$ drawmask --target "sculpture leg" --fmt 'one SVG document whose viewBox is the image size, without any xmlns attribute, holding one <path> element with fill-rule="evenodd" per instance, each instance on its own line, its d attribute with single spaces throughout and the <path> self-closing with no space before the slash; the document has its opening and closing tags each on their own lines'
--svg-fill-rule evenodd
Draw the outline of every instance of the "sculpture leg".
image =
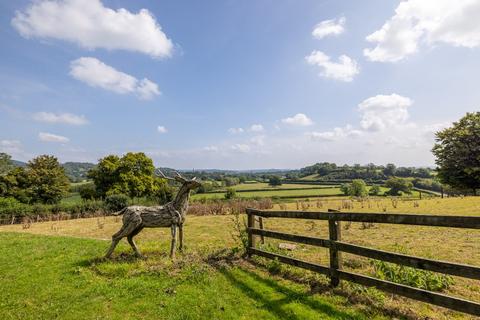
<svg viewBox="0 0 480 320">
<path fill-rule="evenodd" d="M 112 237 L 112 243 L 105 256 L 105 258 L 110 258 L 110 257 L 114 250 L 121 238 L 118 238 Z"/>
<path fill-rule="evenodd" d="M 176 227 L 178 227 L 174 224 L 172 224 L 171 229 L 171 234 L 172 236 L 171 243 L 170 258 L 174 258 L 175 253 L 176 241 Z"/>
<path fill-rule="evenodd" d="M 134 230 L 138 228 L 141 224 L 142 222 L 140 217 L 133 217 L 133 218 L 129 220 L 126 224 L 124 224 L 120 230 L 112 236 L 112 243 L 105 257 L 105 258 L 109 258 L 113 252 L 118 243 L 122 238 L 127 236 L 134 232 Z"/>
<path fill-rule="evenodd" d="M 133 239 L 133 237 L 137 235 L 143 228 L 142 226 L 136 228 L 131 234 L 127 236 L 127 239 L 129 243 L 134 251 L 137 257 L 141 258 L 145 258 L 144 257 L 140 252 L 136 244 Z"/>
<path fill-rule="evenodd" d="M 182 252 L 183 252 L 183 226 L 181 223 L 179 226 L 179 251 Z"/>
</svg>

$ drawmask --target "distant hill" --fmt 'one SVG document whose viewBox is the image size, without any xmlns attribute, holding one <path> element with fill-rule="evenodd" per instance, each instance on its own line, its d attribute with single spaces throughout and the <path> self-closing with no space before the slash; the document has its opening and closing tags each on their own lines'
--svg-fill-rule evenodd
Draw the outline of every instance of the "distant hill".
<svg viewBox="0 0 480 320">
<path fill-rule="evenodd" d="M 94 167 L 95 167 L 95 165 L 91 163 L 85 162 L 67 162 L 63 164 L 62 165 L 66 174 L 72 182 L 79 182 L 87 179 L 87 175 L 88 171 Z"/>
<path fill-rule="evenodd" d="M 62 165 L 68 178 L 73 182 L 80 182 L 87 179 L 87 174 L 89 170 L 96 166 L 94 164 L 86 162 L 67 162 Z M 17 160 L 11 160 L 11 163 L 16 167 L 25 167 L 28 163 Z"/>
<path fill-rule="evenodd" d="M 11 160 L 12 165 L 16 167 L 25 167 L 27 164 L 28 163 L 16 160 Z"/>
</svg>

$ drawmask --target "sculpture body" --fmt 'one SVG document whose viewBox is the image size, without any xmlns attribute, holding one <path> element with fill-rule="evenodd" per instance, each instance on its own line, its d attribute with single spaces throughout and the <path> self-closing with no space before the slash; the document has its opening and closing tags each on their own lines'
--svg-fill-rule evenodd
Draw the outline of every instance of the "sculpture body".
<svg viewBox="0 0 480 320">
<path fill-rule="evenodd" d="M 126 237 L 129 243 L 137 256 L 142 257 L 140 252 L 133 239 L 143 228 L 170 227 L 172 236 L 170 253 L 170 257 L 174 257 L 176 246 L 176 233 L 178 227 L 179 233 L 179 250 L 183 250 L 183 225 L 185 221 L 190 191 L 200 186 L 200 183 L 194 179 L 190 180 L 184 178 L 177 172 L 174 180 L 181 182 L 182 185 L 174 200 L 163 206 L 153 206 L 149 207 L 143 206 L 130 206 L 125 208 L 115 215 L 123 215 L 123 224 L 120 230 L 112 236 L 112 243 L 106 255 L 106 259 L 110 257 L 118 243 L 122 238 Z M 162 177 L 173 180 L 172 178 L 168 178 L 160 172 Z"/>
</svg>

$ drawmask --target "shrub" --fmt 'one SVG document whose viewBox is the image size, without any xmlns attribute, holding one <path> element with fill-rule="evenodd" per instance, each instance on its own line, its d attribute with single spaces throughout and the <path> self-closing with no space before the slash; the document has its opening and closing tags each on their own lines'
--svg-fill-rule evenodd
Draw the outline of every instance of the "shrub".
<svg viewBox="0 0 480 320">
<path fill-rule="evenodd" d="M 340 188 L 342 192 L 346 195 L 358 197 L 364 197 L 368 195 L 366 184 L 363 179 L 355 179 L 350 183 L 342 184 Z"/>
<path fill-rule="evenodd" d="M 112 194 L 114 195 L 107 196 L 105 199 L 105 206 L 107 210 L 114 212 L 114 211 L 118 211 L 128 206 L 128 202 L 129 198 L 125 195 L 121 194 Z"/>
<path fill-rule="evenodd" d="M 234 212 L 232 219 L 233 225 L 234 225 L 234 229 L 232 231 L 231 235 L 234 240 L 235 241 L 240 244 L 240 248 L 239 249 L 243 252 L 241 253 L 246 253 L 248 246 L 248 239 L 247 224 L 244 217 L 242 220 L 240 217 L 240 212 Z"/>
<path fill-rule="evenodd" d="M 236 193 L 235 189 L 231 188 L 227 188 L 225 195 L 224 194 L 225 199 L 232 199 L 236 197 Z"/>
<path fill-rule="evenodd" d="M 93 200 L 97 198 L 97 192 L 94 184 L 92 183 L 87 183 L 89 184 L 85 184 L 78 187 L 78 191 L 80 195 L 80 197 L 84 200 Z"/>
<path fill-rule="evenodd" d="M 379 185 L 373 185 L 370 189 L 369 193 L 370 195 L 374 195 L 376 196 L 380 194 L 381 190 Z"/>
<path fill-rule="evenodd" d="M 282 182 L 279 176 L 273 176 L 269 178 L 269 185 L 272 186 L 278 186 L 282 185 Z"/>
<path fill-rule="evenodd" d="M 372 260 L 372 264 L 374 268 L 375 276 L 383 280 L 386 280 L 402 284 L 414 287 L 431 291 L 441 291 L 450 287 L 453 283 L 453 278 L 449 276 L 432 272 L 430 271 L 422 270 L 377 260 Z"/>
</svg>

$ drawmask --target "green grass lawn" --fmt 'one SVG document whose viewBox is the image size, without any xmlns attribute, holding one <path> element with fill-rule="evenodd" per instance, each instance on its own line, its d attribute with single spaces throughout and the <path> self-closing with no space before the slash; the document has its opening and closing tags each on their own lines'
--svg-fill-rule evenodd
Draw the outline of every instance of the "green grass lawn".
<svg viewBox="0 0 480 320">
<path fill-rule="evenodd" d="M 108 244 L 100 240 L 13 233 L 0 233 L 0 284 L 0 319 L 358 319 L 387 318 L 363 314 L 360 308 L 348 306 L 345 298 L 334 295 L 310 295 L 305 286 L 280 279 L 276 279 L 252 268 L 240 267 L 215 267 L 206 263 L 202 254 L 188 252 L 180 256 L 173 262 L 165 256 L 167 247 L 146 252 L 149 257 L 147 261 L 134 259 L 124 243 L 118 248 L 116 260 L 106 261 L 99 260 Z"/>
</svg>

